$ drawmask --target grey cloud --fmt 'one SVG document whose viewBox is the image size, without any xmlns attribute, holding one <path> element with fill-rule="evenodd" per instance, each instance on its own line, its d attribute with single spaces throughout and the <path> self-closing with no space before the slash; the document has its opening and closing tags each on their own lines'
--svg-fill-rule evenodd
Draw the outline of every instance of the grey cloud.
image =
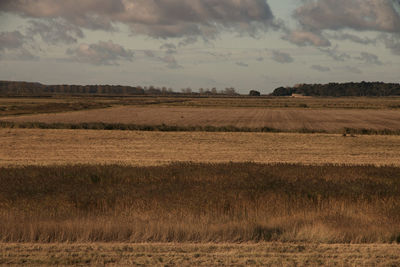
<svg viewBox="0 0 400 267">
<path fill-rule="evenodd" d="M 380 61 L 378 56 L 374 54 L 366 52 L 361 52 L 360 57 L 358 57 L 354 58 L 362 61 L 368 64 L 381 65 L 383 65 L 382 61 Z"/>
<path fill-rule="evenodd" d="M 200 36 L 207 39 L 213 38 L 223 29 L 227 29 L 252 34 L 259 31 L 265 31 L 269 27 L 274 25 L 274 18 L 268 3 L 264 0 L 193 0 L 189 1 L 183 0 L 73 0 L 65 1 L 43 0 L 1 0 L 0 11 L 16 13 L 24 17 L 39 18 L 62 18 L 74 25 L 90 29 L 114 30 L 116 23 L 123 23 L 131 27 L 132 32 L 160 38 L 177 37 Z"/>
<path fill-rule="evenodd" d="M 1 32 L 0 35 L 0 52 L 1 50 L 10 49 L 17 49 L 22 47 L 23 46 L 25 37 L 18 31 L 14 31 L 12 32 Z"/>
<path fill-rule="evenodd" d="M 177 61 L 175 57 L 171 55 L 166 55 L 163 57 L 158 57 L 159 60 L 165 63 L 166 63 L 166 67 L 170 69 L 179 69 L 183 68 Z"/>
<path fill-rule="evenodd" d="M 292 63 L 294 60 L 291 56 L 290 54 L 283 52 L 277 51 L 273 51 L 272 54 L 272 59 L 277 62 L 280 63 L 284 63 L 282 64 L 288 63 Z"/>
<path fill-rule="evenodd" d="M 321 72 L 328 72 L 332 70 L 328 67 L 319 65 L 313 65 L 312 64 L 311 69 Z"/>
<path fill-rule="evenodd" d="M 179 42 L 178 46 L 181 47 L 193 44 L 197 42 L 198 40 L 199 39 L 195 36 L 189 36 L 185 38 Z"/>
<path fill-rule="evenodd" d="M 107 42 L 101 41 L 96 44 L 81 44 L 75 49 L 68 49 L 67 54 L 71 56 L 73 60 L 75 60 L 79 62 L 88 63 L 95 65 L 118 65 L 118 62 L 123 60 L 132 61 L 134 54 L 133 50 L 128 50 L 120 45 L 113 43 L 111 40 Z"/>
<path fill-rule="evenodd" d="M 144 54 L 148 57 L 153 58 L 156 56 L 154 52 L 150 50 L 146 50 L 145 52 L 144 50 Z"/>
<path fill-rule="evenodd" d="M 386 48 L 390 49 L 392 53 L 396 55 L 400 55 L 400 35 L 393 35 L 383 34 L 385 35 L 381 35 L 380 38 L 383 42 L 385 44 Z"/>
<path fill-rule="evenodd" d="M 294 16 L 304 28 L 314 31 L 329 30 L 337 30 L 349 28 L 357 30 L 368 30 L 386 32 L 400 32 L 400 17 L 395 8 L 398 4 L 398 0 L 316 0 L 314 1 L 304 1 L 304 4 L 295 11 Z"/>
<path fill-rule="evenodd" d="M 161 44 L 160 49 L 165 51 L 166 54 L 173 54 L 177 53 L 177 48 L 175 44 L 171 43 L 166 43 L 162 45 Z"/>
<path fill-rule="evenodd" d="M 68 23 L 64 20 L 56 19 L 48 19 L 44 20 L 31 20 L 28 28 L 27 35 L 33 36 L 39 35 L 43 41 L 49 44 L 55 45 L 64 43 L 69 44 L 76 43 L 78 38 L 83 38 L 84 36 L 83 32 L 78 26 Z"/>
<path fill-rule="evenodd" d="M 366 38 L 368 37 L 363 38 L 353 34 L 345 33 L 341 32 L 337 32 L 329 35 L 329 38 L 342 41 L 344 40 L 348 40 L 356 43 L 368 45 L 369 44 L 375 44 L 377 43 L 377 39 L 375 38 L 376 39 Z"/>
<path fill-rule="evenodd" d="M 11 32 L 0 32 L 0 58 L 7 58 L 15 60 L 35 60 L 39 58 L 34 55 L 27 49 L 23 46 L 28 38 L 22 34 L 18 31 Z"/>
<path fill-rule="evenodd" d="M 335 48 L 320 48 L 319 50 L 324 53 L 328 56 L 337 61 L 344 61 L 350 59 L 351 57 L 350 55 L 344 52 L 342 52 L 338 51 L 338 46 L 333 47 Z"/>
<path fill-rule="evenodd" d="M 291 32 L 282 38 L 288 41 L 297 45 L 302 46 L 311 45 L 319 47 L 326 47 L 331 45 L 330 41 L 321 35 L 321 33 L 316 33 L 309 31 L 297 30 Z"/>
<path fill-rule="evenodd" d="M 236 62 L 236 66 L 237 65 L 241 67 L 248 67 L 249 65 L 243 62 Z"/>
<path fill-rule="evenodd" d="M 206 52 L 206 54 L 210 55 L 216 58 L 223 60 L 229 60 L 227 59 L 231 58 L 232 54 L 231 52 L 226 53 L 210 52 Z"/>
<path fill-rule="evenodd" d="M 356 67 L 350 66 L 345 66 L 344 69 L 347 73 L 348 72 L 355 74 L 362 74 L 362 71 Z"/>
</svg>

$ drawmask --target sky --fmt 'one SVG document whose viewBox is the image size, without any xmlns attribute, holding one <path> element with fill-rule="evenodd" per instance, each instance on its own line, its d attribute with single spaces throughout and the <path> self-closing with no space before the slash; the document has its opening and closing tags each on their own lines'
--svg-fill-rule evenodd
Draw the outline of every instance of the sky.
<svg viewBox="0 0 400 267">
<path fill-rule="evenodd" d="M 240 93 L 256 90 L 267 94 L 279 86 L 291 86 L 301 83 L 356 82 L 367 81 L 400 82 L 400 0 L 145 0 L 0 0 L 0 80 L 30 81 L 48 84 L 102 84 L 167 87 L 179 91 L 183 88 L 224 88 L 233 87 Z"/>
</svg>

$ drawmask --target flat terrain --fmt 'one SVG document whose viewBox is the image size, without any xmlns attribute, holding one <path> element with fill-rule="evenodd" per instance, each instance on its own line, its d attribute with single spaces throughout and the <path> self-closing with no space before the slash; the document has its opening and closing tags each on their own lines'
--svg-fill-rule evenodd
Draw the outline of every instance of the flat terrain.
<svg viewBox="0 0 400 267">
<path fill-rule="evenodd" d="M 280 162 L 313 164 L 336 163 L 355 164 L 400 165 L 400 136 L 367 136 L 345 137 L 341 135 L 327 134 L 296 134 L 274 133 L 217 133 L 195 132 L 145 132 L 123 131 L 83 130 L 53 130 L 31 129 L 0 129 L 0 165 L 4 166 L 13 165 L 37 165 L 97 163 L 108 164 L 117 163 L 139 165 L 157 165 L 177 161 L 210 162 L 246 162 L 251 161 L 263 163 Z"/>
<path fill-rule="evenodd" d="M 146 107 L 124 106 L 114 108 L 90 110 L 52 114 L 29 115 L 14 117 L 5 117 L 1 118 L 2 121 L 25 122 L 66 123 L 100 122 L 107 123 L 116 123 L 146 125 L 156 125 L 199 126 L 229 126 L 255 128 L 266 127 L 283 130 L 296 130 L 300 129 L 317 130 L 323 130 L 329 132 L 343 132 L 343 128 L 368 129 L 378 129 L 400 130 L 400 111 L 394 110 L 361 110 L 351 109 L 347 110 L 339 109 L 274 109 L 252 108 L 214 108 L 210 107 L 206 108 L 182 107 L 156 107 L 158 106 Z"/>
<path fill-rule="evenodd" d="M 5 123 L 0 130 L 0 265 L 60 265 L 209 266 L 213 265 L 244 266 L 400 266 L 400 179 L 400 98 L 299 98 L 277 97 L 247 98 L 137 97 L 62 97 L 46 98 L 0 98 L 0 121 L 25 122 L 69 123 L 72 128 L 83 121 L 116 124 L 137 125 L 204 126 L 250 128 L 268 127 L 290 132 L 304 129 L 328 132 L 323 134 L 235 132 L 182 132 L 142 131 L 99 130 L 110 126 L 95 130 L 19 129 Z M 344 127 L 355 129 L 392 130 L 395 135 L 342 135 Z"/>
<path fill-rule="evenodd" d="M 0 264 L 13 265 L 40 265 L 44 266 L 83 265 L 96 265 L 119 266 L 123 265 L 136 266 L 148 265 L 153 266 L 398 266 L 400 262 L 400 245 L 382 245 L 378 244 L 364 245 L 316 244 L 302 243 L 298 244 L 274 243 L 246 244 L 128 244 L 124 243 L 106 244 L 102 243 L 82 244 L 28 244 L 0 244 Z"/>
</svg>

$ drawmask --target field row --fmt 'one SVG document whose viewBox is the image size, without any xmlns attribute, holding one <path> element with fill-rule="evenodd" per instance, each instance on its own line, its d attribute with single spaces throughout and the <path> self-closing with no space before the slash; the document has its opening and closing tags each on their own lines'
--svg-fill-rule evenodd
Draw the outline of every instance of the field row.
<svg viewBox="0 0 400 267">
<path fill-rule="evenodd" d="M 162 107 L 145 107 L 123 106 L 121 107 L 50 114 L 26 115 L 22 116 L 4 117 L 0 121 L 15 122 L 72 123 L 72 124 L 85 123 L 114 123 L 142 125 L 157 125 L 180 126 L 184 127 L 193 126 L 198 126 L 202 127 L 206 126 L 221 127 L 231 126 L 241 128 L 260 128 L 265 127 L 287 131 L 292 131 L 304 129 L 309 130 L 332 132 L 343 132 L 344 128 L 385 130 L 400 130 L 400 112 L 396 110 L 368 110 L 316 109 L 273 109 L 251 108 L 224 108 Z"/>
<path fill-rule="evenodd" d="M 139 165 L 158 165 L 176 161 L 211 162 L 244 162 L 275 163 L 284 162 L 289 163 L 322 164 L 328 163 L 349 164 L 400 165 L 400 136 L 367 136 L 345 137 L 333 134 L 299 134 L 277 133 L 232 133 L 202 132 L 162 132 L 67 130 L 17 129 L 0 129 L 0 166 L 23 165 L 79 164 L 83 163 L 96 164 L 114 164 L 112 163 Z"/>
<path fill-rule="evenodd" d="M 314 244 L 302 243 L 298 244 L 278 243 L 246 244 L 128 244 L 124 243 L 110 244 L 101 243 L 85 244 L 31 244 L 0 244 L 0 264 L 13 265 L 29 265 L 52 266 L 58 265 L 135 266 L 251 266 L 389 266 L 396 266 L 400 264 L 400 247 L 396 245 L 364 245 Z"/>
</svg>

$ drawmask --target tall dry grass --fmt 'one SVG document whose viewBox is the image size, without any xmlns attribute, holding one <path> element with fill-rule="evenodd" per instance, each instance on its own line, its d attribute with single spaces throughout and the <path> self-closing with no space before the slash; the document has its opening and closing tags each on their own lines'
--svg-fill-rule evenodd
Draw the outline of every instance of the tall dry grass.
<svg viewBox="0 0 400 267">
<path fill-rule="evenodd" d="M 400 168 L 390 167 L 326 165 L 322 166 L 308 166 L 284 164 L 270 165 L 247 163 L 211 164 L 178 163 L 173 165 L 154 167 L 136 167 L 112 165 L 94 165 L 0 168 L 0 241 L 5 242 L 191 242 L 302 241 L 336 243 L 400 242 Z"/>
</svg>

